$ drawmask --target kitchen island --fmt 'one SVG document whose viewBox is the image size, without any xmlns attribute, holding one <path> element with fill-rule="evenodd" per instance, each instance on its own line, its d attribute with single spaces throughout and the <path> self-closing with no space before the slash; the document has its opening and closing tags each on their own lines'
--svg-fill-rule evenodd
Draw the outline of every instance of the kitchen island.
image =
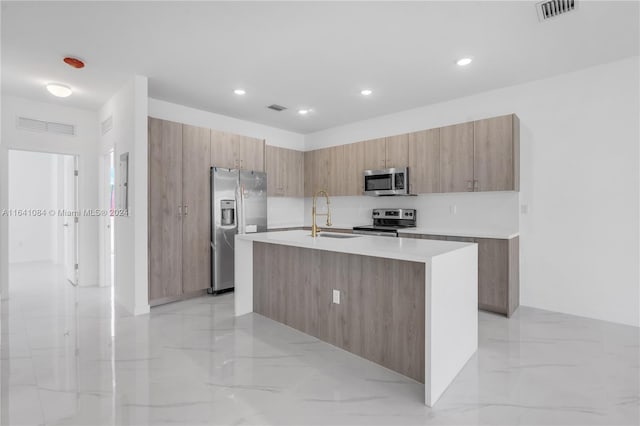
<svg viewBox="0 0 640 426">
<path fill-rule="evenodd" d="M 477 349 L 477 244 L 469 243 L 323 233 L 314 239 L 308 230 L 287 231 L 238 235 L 235 242 L 235 316 L 255 312 L 297 329 L 425 384 L 425 404 L 432 407 Z"/>
</svg>

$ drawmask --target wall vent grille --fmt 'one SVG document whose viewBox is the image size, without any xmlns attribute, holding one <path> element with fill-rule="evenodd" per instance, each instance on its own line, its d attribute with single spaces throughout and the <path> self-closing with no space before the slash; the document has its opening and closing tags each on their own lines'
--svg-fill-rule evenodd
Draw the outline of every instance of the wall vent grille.
<svg viewBox="0 0 640 426">
<path fill-rule="evenodd" d="M 576 0 L 550 0 L 542 2 L 536 4 L 537 14 L 538 12 L 538 17 L 541 22 L 568 12 L 574 11 L 576 8 Z"/>
<path fill-rule="evenodd" d="M 280 112 L 287 109 L 286 107 L 277 104 L 273 104 L 268 106 L 267 107 L 267 108 Z"/>
<path fill-rule="evenodd" d="M 18 117 L 17 126 L 19 129 L 42 132 L 74 136 L 76 133 L 76 129 L 74 125 L 52 122 L 43 121 L 24 117 Z"/>
<path fill-rule="evenodd" d="M 101 123 L 101 130 L 103 135 L 110 131 L 113 127 L 113 116 L 111 115 Z"/>
</svg>

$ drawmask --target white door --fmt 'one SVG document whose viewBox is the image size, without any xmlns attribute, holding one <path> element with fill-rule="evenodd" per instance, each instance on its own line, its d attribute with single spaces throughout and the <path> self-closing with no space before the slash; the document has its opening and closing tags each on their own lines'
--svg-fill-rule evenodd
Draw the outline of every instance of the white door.
<svg viewBox="0 0 640 426">
<path fill-rule="evenodd" d="M 68 214 L 72 212 L 78 213 L 77 206 L 77 157 L 73 156 L 64 156 L 63 177 L 64 192 L 63 201 L 63 208 L 66 214 L 63 221 L 64 233 L 64 258 L 65 274 L 68 280 L 74 285 L 78 285 L 78 251 L 77 249 L 79 216 Z"/>
</svg>

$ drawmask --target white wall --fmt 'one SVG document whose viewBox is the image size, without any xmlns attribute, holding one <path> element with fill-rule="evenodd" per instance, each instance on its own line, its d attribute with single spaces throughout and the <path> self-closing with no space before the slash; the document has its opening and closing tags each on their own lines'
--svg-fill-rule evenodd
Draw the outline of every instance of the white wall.
<svg viewBox="0 0 640 426">
<path fill-rule="evenodd" d="M 161 119 L 238 134 L 267 140 L 265 144 L 299 150 L 305 150 L 304 135 L 260 124 L 183 106 L 150 98 L 149 103 L 149 116 Z M 268 227 L 301 226 L 304 210 L 304 200 L 300 198 L 268 197 Z"/>
<path fill-rule="evenodd" d="M 508 226 L 519 224 L 521 235 L 521 304 L 572 314 L 640 326 L 639 254 L 639 176 L 639 57 L 627 59 L 521 85 L 510 87 L 343 126 L 308 135 L 304 139 L 308 150 L 512 113 L 516 113 L 521 119 L 521 179 L 520 204 L 528 206 L 528 213 L 518 215 L 517 193 L 497 193 L 488 199 L 474 198 L 481 194 L 459 194 L 454 196 L 426 195 L 412 201 L 398 200 L 419 207 L 419 219 L 432 224 L 464 228 Z M 352 223 L 364 219 L 363 208 L 379 204 L 364 197 L 352 197 L 356 200 L 333 200 L 337 210 L 334 221 Z M 453 200 L 458 203 L 459 217 L 453 219 L 442 213 Z M 385 205 L 397 202 L 379 199 Z"/>
<path fill-rule="evenodd" d="M 147 78 L 142 76 L 134 76 L 99 110 L 99 123 L 113 116 L 113 128 L 105 134 L 100 136 L 100 153 L 107 152 L 110 148 L 114 148 L 116 173 L 116 200 L 119 196 L 117 187 L 120 155 L 129 152 L 129 216 L 115 216 L 115 301 L 133 314 L 149 313 L 148 294 L 148 222 L 147 188 L 148 184 L 147 171 L 148 158 L 147 151 L 147 93 L 148 89 Z"/>
<path fill-rule="evenodd" d="M 97 205 L 97 154 L 98 150 L 97 115 L 94 111 L 66 107 L 61 103 L 45 103 L 12 96 L 2 96 L 2 123 L 0 147 L 0 208 L 6 208 L 8 204 L 8 149 L 79 155 L 79 189 L 78 199 L 79 209 L 94 209 Z M 97 242 L 98 228 L 98 220 L 94 217 L 79 217 L 79 286 L 93 286 L 98 284 L 98 246 Z M 22 130 L 17 128 L 16 121 L 18 116 L 76 125 L 76 136 L 61 135 Z M 0 222 L 0 281 L 3 297 L 7 296 L 8 244 L 7 238 L 8 230 L 8 220 L 4 216 Z"/>
<path fill-rule="evenodd" d="M 52 210 L 57 211 L 59 204 L 57 183 L 58 159 L 57 155 L 44 153 L 12 150 L 9 154 L 9 209 L 17 209 Z M 58 228 L 60 224 L 58 218 L 54 216 L 46 215 L 42 216 L 10 216 L 9 221 L 9 263 L 28 262 L 58 262 Z"/>
</svg>

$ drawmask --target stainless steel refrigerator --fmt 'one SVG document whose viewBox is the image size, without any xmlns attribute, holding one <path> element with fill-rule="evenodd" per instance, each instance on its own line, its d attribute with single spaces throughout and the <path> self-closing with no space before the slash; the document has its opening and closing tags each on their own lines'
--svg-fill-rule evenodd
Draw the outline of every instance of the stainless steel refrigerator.
<svg viewBox="0 0 640 426">
<path fill-rule="evenodd" d="M 234 288 L 234 262 L 243 260 L 234 258 L 234 250 L 235 234 L 240 233 L 267 232 L 267 173 L 260 172 L 212 167 L 210 171 L 211 191 L 211 286 L 209 293 L 213 294 Z"/>
</svg>

